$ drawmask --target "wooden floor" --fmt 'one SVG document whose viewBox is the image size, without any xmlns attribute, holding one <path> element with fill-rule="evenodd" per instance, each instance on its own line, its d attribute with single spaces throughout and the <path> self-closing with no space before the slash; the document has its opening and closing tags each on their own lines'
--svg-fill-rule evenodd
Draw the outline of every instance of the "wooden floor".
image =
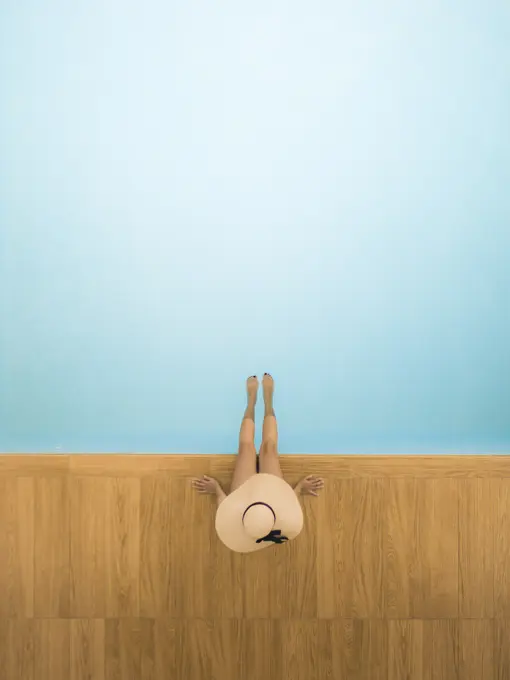
<svg viewBox="0 0 510 680">
<path fill-rule="evenodd" d="M 0 456 L 0 679 L 5 680 L 253 680 L 510 680 L 510 457 L 397 457 L 281 456 L 285 477 L 291 484 L 308 472 L 323 475 L 327 486 L 321 497 L 304 499 L 305 529 L 295 541 L 248 555 L 233 554 L 220 543 L 214 531 L 214 498 L 194 494 L 189 477 L 205 473 L 217 477 L 228 489 L 235 456 L 72 455 L 66 456 Z"/>
</svg>

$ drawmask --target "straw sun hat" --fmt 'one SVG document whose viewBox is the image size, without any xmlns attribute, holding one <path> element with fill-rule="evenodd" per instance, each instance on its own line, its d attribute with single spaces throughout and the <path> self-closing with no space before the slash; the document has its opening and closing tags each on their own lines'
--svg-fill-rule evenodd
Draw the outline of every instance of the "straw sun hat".
<svg viewBox="0 0 510 680">
<path fill-rule="evenodd" d="M 217 511 L 215 523 L 217 533 L 222 542 L 233 551 L 243 553 L 256 551 L 277 544 L 282 544 L 296 537 L 303 528 L 303 514 L 300 502 L 290 485 L 277 475 L 260 473 L 252 476 L 223 500 Z"/>
</svg>

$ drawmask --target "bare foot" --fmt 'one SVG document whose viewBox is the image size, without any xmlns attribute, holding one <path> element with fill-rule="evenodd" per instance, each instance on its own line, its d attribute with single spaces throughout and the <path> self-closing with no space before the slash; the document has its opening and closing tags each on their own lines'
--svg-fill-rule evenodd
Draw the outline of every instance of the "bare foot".
<svg viewBox="0 0 510 680">
<path fill-rule="evenodd" d="M 318 496 L 319 491 L 324 488 L 324 479 L 311 475 L 309 475 L 301 480 L 298 484 L 296 488 L 300 493 L 304 495 L 309 494 L 309 495 Z"/>
<path fill-rule="evenodd" d="M 204 494 L 216 494 L 219 488 L 221 488 L 218 481 L 215 479 L 204 475 L 202 479 L 193 478 L 192 485 L 199 493 Z"/>
<path fill-rule="evenodd" d="M 274 381 L 271 375 L 267 373 L 265 373 L 262 380 L 264 399 L 266 401 L 272 398 L 274 390 Z"/>
<path fill-rule="evenodd" d="M 247 392 L 249 399 L 256 401 L 257 394 L 259 387 L 259 382 L 257 376 L 252 376 L 247 379 L 246 383 L 247 387 Z"/>
</svg>

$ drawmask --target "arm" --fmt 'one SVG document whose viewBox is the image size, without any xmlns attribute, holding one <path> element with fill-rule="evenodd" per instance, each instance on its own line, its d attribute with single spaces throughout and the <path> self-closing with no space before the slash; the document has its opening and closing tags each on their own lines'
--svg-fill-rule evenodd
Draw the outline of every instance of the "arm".
<svg viewBox="0 0 510 680">
<path fill-rule="evenodd" d="M 295 493 L 298 497 L 301 495 L 308 494 L 314 496 L 318 496 L 318 492 L 324 487 L 324 480 L 313 475 L 309 475 L 298 482 L 294 488 Z"/>
<path fill-rule="evenodd" d="M 221 486 L 218 484 L 216 491 L 217 501 L 217 508 L 221 504 L 226 497 L 226 495 Z"/>
<path fill-rule="evenodd" d="M 192 481 L 192 486 L 201 494 L 209 494 L 216 495 L 218 507 L 227 495 L 223 490 L 218 481 L 214 478 L 204 475 L 202 479 L 194 478 Z"/>
</svg>

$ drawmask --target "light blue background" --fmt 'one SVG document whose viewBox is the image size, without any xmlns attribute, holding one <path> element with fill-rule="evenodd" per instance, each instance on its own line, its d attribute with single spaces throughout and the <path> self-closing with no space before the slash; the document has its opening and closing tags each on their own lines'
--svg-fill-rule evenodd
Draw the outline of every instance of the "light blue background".
<svg viewBox="0 0 510 680">
<path fill-rule="evenodd" d="M 510 5 L 505 0 L 410 3 L 406 0 L 289 2 L 118 0 L 2 1 L 0 12 L 1 101 L 0 206 L 0 451 L 234 453 L 245 402 L 245 377 L 272 371 L 276 380 L 275 404 L 283 453 L 415 453 L 510 452 Z"/>
</svg>

